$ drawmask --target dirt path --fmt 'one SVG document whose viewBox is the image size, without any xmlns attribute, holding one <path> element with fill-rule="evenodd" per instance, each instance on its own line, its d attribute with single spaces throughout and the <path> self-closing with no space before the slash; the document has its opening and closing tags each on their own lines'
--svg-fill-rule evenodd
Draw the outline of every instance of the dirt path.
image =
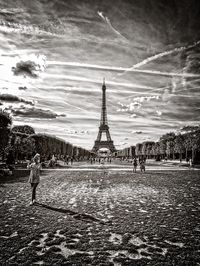
<svg viewBox="0 0 200 266">
<path fill-rule="evenodd" d="M 30 199 L 30 188 L 26 177 L 8 182 L 0 183 L 0 191 L 1 195 L 0 204 L 1 225 L 0 234 L 0 260 L 3 265 L 119 265 L 197 265 L 200 260 L 199 246 L 200 242 L 200 217 L 199 213 L 200 203 L 199 193 L 200 189 L 199 171 L 184 171 L 154 172 L 142 174 L 138 173 L 134 174 L 128 172 L 103 170 L 98 172 L 90 171 L 44 171 L 38 190 L 38 204 L 32 207 L 28 206 Z"/>
</svg>

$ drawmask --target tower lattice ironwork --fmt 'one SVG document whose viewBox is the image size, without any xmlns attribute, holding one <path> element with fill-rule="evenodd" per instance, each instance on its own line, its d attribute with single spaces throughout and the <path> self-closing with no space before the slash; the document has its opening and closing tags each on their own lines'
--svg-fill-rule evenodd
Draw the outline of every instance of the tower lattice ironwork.
<svg viewBox="0 0 200 266">
<path fill-rule="evenodd" d="M 108 123 L 107 117 L 106 100 L 106 89 L 105 80 L 103 81 L 102 92 L 102 101 L 101 118 L 100 123 L 99 130 L 96 141 L 95 142 L 92 151 L 95 152 L 102 148 L 106 148 L 110 150 L 111 152 L 115 152 L 116 150 L 116 149 L 110 135 Z M 102 134 L 105 134 L 106 136 L 106 140 L 102 140 Z"/>
</svg>

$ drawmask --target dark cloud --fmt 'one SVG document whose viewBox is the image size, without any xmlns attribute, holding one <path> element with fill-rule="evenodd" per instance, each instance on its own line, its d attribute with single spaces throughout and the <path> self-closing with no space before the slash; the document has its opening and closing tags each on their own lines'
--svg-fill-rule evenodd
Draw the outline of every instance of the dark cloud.
<svg viewBox="0 0 200 266">
<path fill-rule="evenodd" d="M 27 87 L 25 86 L 23 87 L 18 87 L 19 90 L 27 90 Z"/>
<path fill-rule="evenodd" d="M 16 67 L 12 67 L 12 72 L 13 70 L 14 75 L 19 75 L 28 76 L 32 78 L 36 78 L 39 76 L 35 73 L 38 69 L 37 70 L 38 65 L 34 62 L 29 60 L 27 61 L 21 61 L 16 64 Z"/>
<path fill-rule="evenodd" d="M 64 114 L 60 114 L 56 116 L 60 117 L 66 117 L 66 115 Z"/>
<path fill-rule="evenodd" d="M 20 102 L 34 106 L 33 105 L 35 104 L 31 101 L 29 101 L 22 98 L 20 98 L 14 95 L 10 94 L 0 94 L 0 100 L 6 102 Z"/>
<path fill-rule="evenodd" d="M 11 110 L 14 116 L 20 116 L 34 118 L 54 119 L 61 116 L 66 116 L 63 114 L 59 115 L 55 113 L 50 110 L 46 110 L 38 108 L 32 107 L 34 108 L 30 108 L 22 107 L 20 108 Z"/>
<path fill-rule="evenodd" d="M 136 131 L 132 133 L 138 134 L 142 134 L 144 132 L 140 131 Z"/>
<path fill-rule="evenodd" d="M 46 66 L 45 63 L 46 58 L 44 55 L 40 55 L 30 54 L 26 59 L 22 59 L 18 62 L 17 62 L 15 67 L 12 67 L 12 70 L 15 76 L 21 75 L 25 77 L 36 78 L 38 77 L 40 72 L 44 70 Z"/>
</svg>

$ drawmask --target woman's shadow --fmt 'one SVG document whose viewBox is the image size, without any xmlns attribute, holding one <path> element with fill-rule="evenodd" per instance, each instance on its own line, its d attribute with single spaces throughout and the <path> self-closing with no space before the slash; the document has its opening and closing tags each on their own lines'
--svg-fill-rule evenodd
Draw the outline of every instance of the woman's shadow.
<svg viewBox="0 0 200 266">
<path fill-rule="evenodd" d="M 97 222 L 101 224 L 109 224 L 112 222 L 110 221 L 104 221 L 94 217 L 91 215 L 84 213 L 80 213 L 67 209 L 59 208 L 36 202 L 35 205 L 39 207 L 54 211 L 69 215 L 76 219 L 81 220 L 88 222 Z"/>
</svg>

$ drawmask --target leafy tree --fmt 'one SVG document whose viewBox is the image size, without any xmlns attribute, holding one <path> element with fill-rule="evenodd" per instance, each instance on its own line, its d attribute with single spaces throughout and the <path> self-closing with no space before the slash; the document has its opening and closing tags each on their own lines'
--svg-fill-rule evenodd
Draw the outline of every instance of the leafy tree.
<svg viewBox="0 0 200 266">
<path fill-rule="evenodd" d="M 180 133 L 177 135 L 173 132 L 168 133 L 162 136 L 159 141 L 155 143 L 150 141 L 145 142 L 141 143 L 137 143 L 135 149 L 135 154 L 138 156 L 148 156 L 148 157 L 152 155 L 157 159 L 155 160 L 160 160 L 160 158 L 163 158 L 167 154 L 170 158 L 172 154 L 174 159 L 175 157 L 175 153 L 178 153 L 181 161 L 184 154 L 185 158 L 192 157 L 192 161 L 199 161 L 200 153 L 200 126 L 187 126 L 181 129 L 181 131 L 185 133 Z M 124 154 L 126 149 L 122 149 L 124 150 L 118 151 L 118 154 Z M 130 148 L 125 148 L 127 149 L 131 149 L 132 145 Z"/>
<path fill-rule="evenodd" d="M 200 130 L 196 130 L 198 131 L 193 131 L 187 134 L 188 140 L 189 143 L 192 151 L 192 161 L 194 161 L 195 155 L 197 150 L 198 152 L 200 149 Z"/>
<path fill-rule="evenodd" d="M 20 126 L 15 126 L 12 128 L 12 132 L 18 132 L 23 133 L 29 135 L 35 134 L 35 130 L 30 126 L 26 125 L 18 125 Z"/>
<path fill-rule="evenodd" d="M 156 142 L 148 141 L 143 143 L 144 147 L 144 155 L 148 157 L 151 157 L 149 156 L 153 155 L 153 150 L 152 149 L 155 143 Z"/>
<path fill-rule="evenodd" d="M 19 159 L 19 155 L 20 151 L 21 140 L 20 136 L 16 136 L 14 141 L 14 145 L 15 157 L 17 161 Z"/>
<path fill-rule="evenodd" d="M 29 158 L 32 156 L 35 150 L 35 140 L 32 138 L 21 135 L 16 135 L 15 138 L 14 142 L 13 149 L 15 152 L 15 154 L 16 160 L 20 159 Z"/>
<path fill-rule="evenodd" d="M 153 146 L 153 152 L 155 157 L 157 161 L 160 161 L 160 142 L 155 142 L 155 144 Z"/>
<path fill-rule="evenodd" d="M 170 155 L 171 151 L 173 153 L 172 149 L 174 138 L 175 140 L 175 133 L 173 132 L 171 132 L 166 134 L 161 137 L 159 143 L 160 141 L 160 155 L 161 153 L 162 157 L 165 157 L 166 154 Z M 168 145 L 167 143 L 168 141 Z"/>
<path fill-rule="evenodd" d="M 181 128 L 181 131 L 187 133 L 199 130 L 200 129 L 200 125 L 198 126 L 183 126 L 185 127 Z"/>
<path fill-rule="evenodd" d="M 137 143 L 136 146 L 136 150 L 135 151 L 137 156 L 141 156 L 142 154 L 142 146 L 144 146 L 140 143 Z"/>
<path fill-rule="evenodd" d="M 7 145 L 8 145 L 10 133 L 10 127 L 12 123 L 12 120 L 10 116 L 7 112 L 0 110 L 0 142 L 0 151 L 2 158 L 3 159 L 4 159 L 5 151 Z"/>
<path fill-rule="evenodd" d="M 190 151 L 191 147 L 191 143 L 189 138 L 188 135 L 189 134 L 184 134 L 183 136 L 184 140 L 183 141 L 183 145 L 185 149 L 185 154 L 186 160 L 188 157 L 188 151 Z"/>
<path fill-rule="evenodd" d="M 31 136 L 35 141 L 35 150 L 39 153 L 40 153 L 42 157 L 48 157 L 53 155 L 54 154 L 59 154 L 61 155 L 63 151 L 64 152 L 70 156 L 72 156 L 73 152 L 73 146 L 69 143 L 68 143 L 63 140 L 59 139 L 54 136 L 43 134 L 36 134 Z M 63 155 L 65 155 L 64 153 Z"/>
<path fill-rule="evenodd" d="M 131 146 L 130 149 L 131 157 L 135 157 L 136 153 L 135 155 L 135 151 L 136 147 L 135 146 Z"/>
<path fill-rule="evenodd" d="M 148 146 L 147 142 L 143 142 L 142 145 L 141 150 L 141 154 L 144 156 L 146 156 L 147 152 L 147 144 Z"/>
<path fill-rule="evenodd" d="M 180 134 L 178 135 L 177 135 L 174 141 L 174 151 L 180 154 L 179 155 L 180 160 L 182 160 L 182 155 L 184 151 L 184 136 Z"/>
<path fill-rule="evenodd" d="M 175 156 L 174 151 L 175 153 L 174 146 L 174 140 L 168 140 L 166 143 L 166 153 L 169 159 L 170 157 L 171 159 L 171 155 L 172 153 L 172 158 L 175 159 Z"/>
</svg>

